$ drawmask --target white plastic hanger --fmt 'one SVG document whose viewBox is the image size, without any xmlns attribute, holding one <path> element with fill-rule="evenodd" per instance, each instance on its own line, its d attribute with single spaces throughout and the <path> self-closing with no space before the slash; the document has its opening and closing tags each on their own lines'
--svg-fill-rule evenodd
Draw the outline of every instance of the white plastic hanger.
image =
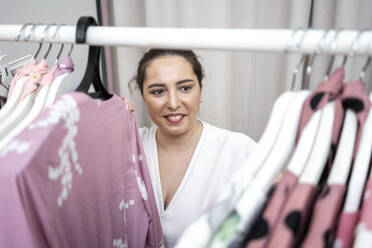
<svg viewBox="0 0 372 248">
<path fill-rule="evenodd" d="M 35 91 L 26 96 L 20 103 L 19 102 L 13 111 L 0 123 L 0 140 L 4 138 L 12 129 L 14 129 L 17 124 L 27 116 L 33 105 L 35 97 Z M 34 24 L 32 28 L 30 33 L 26 39 L 27 40 L 30 38 L 38 24 Z M 39 48 L 36 54 L 37 55 L 40 50 L 40 45 Z M 25 82 L 28 79 L 24 79 Z M 16 85 L 19 83 L 18 80 Z"/>
<path fill-rule="evenodd" d="M 348 187 L 348 191 L 346 197 L 344 205 L 343 212 L 354 212 L 358 211 L 363 192 L 364 187 L 366 179 L 368 174 L 371 156 L 372 148 L 372 108 L 371 108 L 366 119 L 360 140 L 359 146 L 354 163 L 351 176 Z M 367 68 L 370 62 L 370 56 L 367 61 L 365 66 L 363 66 L 360 76 L 362 79 L 363 75 L 362 72 Z M 372 49 L 372 40 L 369 45 L 369 49 Z M 371 92 L 370 97 L 371 99 Z M 361 35 L 361 33 L 358 34 Z"/>
<path fill-rule="evenodd" d="M 344 120 L 340 137 L 340 139 L 334 161 L 327 182 L 329 184 L 335 184 L 346 185 L 352 163 L 353 154 L 355 141 L 357 133 L 358 125 L 357 116 L 355 112 L 347 108 Z M 351 52 L 349 55 L 352 57 L 357 50 L 358 41 L 362 33 L 361 31 L 353 41 Z M 366 69 L 366 67 L 362 67 L 362 71 Z M 367 61 L 366 65 L 368 66 L 369 62 Z M 363 77 L 361 72 L 361 78 Z"/>
<path fill-rule="evenodd" d="M 8 117 L 13 110 L 14 110 L 23 90 L 27 77 L 25 77 L 18 80 L 17 81 L 13 89 L 12 95 L 8 97 L 6 104 L 1 108 L 0 113 L 0 124 Z M 10 77 L 9 73 L 12 69 L 13 68 L 18 68 L 18 66 L 20 66 L 24 65 L 22 61 L 16 66 L 15 64 L 13 67 L 6 65 L 7 61 L 5 61 L 4 64 L 4 72 L 8 74 L 7 79 L 8 81 Z M 28 23 L 23 25 L 16 39 L 17 40 L 23 38 L 26 40 L 30 38 L 30 35 L 26 38 L 24 34 L 26 27 L 31 24 Z M 32 55 L 32 61 L 30 61 L 30 62 L 34 61 L 34 57 Z"/>
<path fill-rule="evenodd" d="M 47 85 L 43 85 L 39 90 L 37 94 L 30 110 L 26 115 L 12 130 L 10 126 L 9 126 L 8 130 L 8 134 L 1 139 L 0 140 L 0 150 L 2 149 L 17 135 L 35 119 L 42 111 L 43 110 L 48 93 L 50 86 L 48 83 Z M 51 26 L 56 25 L 54 24 L 48 24 L 45 29 L 44 32 L 45 32 L 44 36 L 40 42 L 44 42 L 45 38 L 48 36 L 48 32 Z M 44 56 L 43 58 L 45 61 L 51 49 L 52 43 L 50 43 L 50 44 L 47 51 Z"/>
<path fill-rule="evenodd" d="M 267 194 L 272 185 L 275 178 L 278 174 L 285 166 L 289 158 L 295 147 L 296 136 L 303 104 L 310 93 L 309 91 L 299 91 L 291 102 L 282 125 L 279 135 L 271 152 L 247 190 L 238 202 L 235 209 L 239 214 L 241 218 L 241 225 L 237 227 L 239 232 L 244 232 L 250 229 L 255 220 L 262 208 L 266 200 Z"/>
<path fill-rule="evenodd" d="M 299 183 L 305 183 L 313 185 L 317 185 L 319 181 L 328 157 L 331 145 L 332 131 L 334 119 L 335 111 L 335 105 L 334 100 L 326 105 L 323 109 L 321 116 L 320 124 L 312 151 L 308 161 L 299 179 Z"/>
</svg>

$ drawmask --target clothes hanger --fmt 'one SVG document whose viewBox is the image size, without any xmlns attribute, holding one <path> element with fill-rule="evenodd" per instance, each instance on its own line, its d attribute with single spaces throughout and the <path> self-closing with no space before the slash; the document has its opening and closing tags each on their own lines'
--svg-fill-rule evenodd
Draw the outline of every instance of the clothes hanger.
<svg viewBox="0 0 372 248">
<path fill-rule="evenodd" d="M 78 87 L 76 91 L 87 93 L 89 95 L 94 98 L 98 98 L 106 100 L 113 96 L 107 91 L 103 85 L 100 74 L 99 66 L 100 54 L 101 46 L 89 46 L 88 61 L 85 73 L 83 78 Z M 92 17 L 84 16 L 79 18 L 76 29 L 76 44 L 84 44 L 86 41 L 86 36 L 87 30 L 89 26 L 97 26 L 96 20 Z M 88 92 L 92 83 L 96 92 L 88 93 Z"/>
<path fill-rule="evenodd" d="M 19 99 L 21 95 L 27 79 L 27 76 L 25 76 L 16 81 L 12 82 L 13 86 L 12 94 L 10 95 L 8 92 L 8 97 L 6 103 L 0 111 L 0 124 L 10 115 L 15 108 Z M 16 42 L 17 41 L 23 38 L 26 42 L 31 36 L 28 35 L 26 38 L 25 32 L 26 28 L 31 25 L 34 25 L 30 23 L 25 23 L 21 28 L 16 38 Z"/>
<path fill-rule="evenodd" d="M 236 204 L 237 200 L 241 197 L 242 192 L 246 189 L 253 179 L 273 147 L 279 134 L 280 129 L 283 125 L 283 120 L 290 105 L 296 94 L 295 92 L 287 91 L 280 96 L 275 102 L 267 125 L 255 149 L 244 165 L 237 171 L 229 184 L 225 186 L 222 192 L 218 195 L 215 203 L 210 210 L 203 215 L 187 229 L 185 230 L 184 235 L 181 236 L 177 246 L 178 248 L 187 247 L 202 247 L 206 246 L 211 236 L 218 228 L 226 218 Z M 293 32 L 291 39 L 287 43 L 287 47 L 285 51 L 288 51 L 289 47 L 300 33 L 300 42 L 296 40 L 296 48 L 298 48 L 302 42 L 306 31 L 303 29 L 298 29 Z M 300 67 L 305 59 L 303 55 L 299 62 L 294 69 L 291 87 L 293 91 L 295 81 Z M 205 230 L 209 230 L 209 233 L 200 234 L 198 226 L 203 226 Z"/>
<path fill-rule="evenodd" d="M 372 173 L 372 168 L 370 168 L 368 181 L 365 189 L 364 196 L 364 200 L 361 211 L 359 222 L 355 230 L 355 238 L 353 246 L 357 248 L 362 247 L 371 247 L 372 243 L 372 229 L 370 225 L 370 219 L 371 221 L 370 215 L 371 197 L 370 192 L 371 194 Z M 372 112 L 371 109 L 366 120 L 365 129 L 368 130 L 372 130 L 372 124 L 369 120 L 372 116 Z M 369 98 L 372 103 L 372 92 L 369 93 Z M 362 67 L 365 69 L 367 68 Z"/>
<path fill-rule="evenodd" d="M 343 212 L 354 212 L 358 211 L 366 178 L 368 174 L 371 156 L 372 146 L 372 108 L 371 108 L 367 117 L 364 128 L 363 128 L 358 149 L 353 166 L 352 172 L 348 187 L 348 192 L 345 200 Z M 372 40 L 370 44 L 372 47 Z"/>
<path fill-rule="evenodd" d="M 25 128 L 42 112 L 48 93 L 50 86 L 51 85 L 43 83 L 44 80 L 49 78 L 53 76 L 55 69 L 54 68 L 46 74 L 40 82 L 40 85 L 37 92 L 35 97 L 34 102 L 30 110 L 22 120 L 12 129 L 9 132 L 4 138 L 0 139 L 0 150 L 4 148 L 9 142 Z M 48 24 L 44 31 L 44 35 L 41 40 L 41 43 L 44 43 L 46 38 L 48 37 L 48 32 L 51 27 L 57 24 Z M 46 60 L 50 52 L 52 46 L 52 42 L 50 44 L 44 56 L 43 55 L 43 60 Z M 56 30 L 57 33 L 57 27 Z"/>
<path fill-rule="evenodd" d="M 0 140 L 2 140 L 19 122 L 25 118 L 31 109 L 34 103 L 36 91 L 32 91 L 26 94 L 25 96 L 24 94 L 27 89 L 28 77 L 27 78 L 23 78 L 17 81 L 18 85 L 19 81 L 23 79 L 25 82 L 20 98 L 18 100 L 17 105 L 10 115 L 0 123 Z M 30 39 L 31 35 L 34 34 L 35 29 L 38 25 L 42 25 L 40 24 L 34 24 L 29 35 L 26 39 L 26 41 Z M 40 45 L 39 47 L 35 57 L 37 57 L 38 54 L 40 50 Z M 39 64 L 43 63 L 43 60 Z M 45 59 L 44 63 L 46 63 Z M 22 83 L 23 85 L 23 80 Z"/>
<path fill-rule="evenodd" d="M 234 230 L 234 235 L 233 235 L 227 239 L 222 240 L 218 238 L 218 234 L 224 232 L 223 225 L 212 239 L 210 247 L 218 247 L 231 245 L 231 242 L 242 241 L 249 230 L 251 229 L 254 222 L 261 211 L 263 206 L 266 201 L 268 192 L 272 186 L 274 180 L 278 174 L 284 167 L 295 147 L 297 132 L 303 104 L 310 93 L 308 90 L 296 92 L 294 97 L 291 101 L 287 110 L 277 138 L 273 147 L 265 159 L 258 172 L 252 181 L 236 204 L 232 214 L 230 217 L 238 220 L 235 226 L 230 226 L 230 231 Z"/>
<path fill-rule="evenodd" d="M 338 147 L 330 174 L 327 180 L 328 184 L 339 184 L 346 185 L 352 162 L 355 141 L 356 139 L 358 124 L 356 112 L 348 108 L 347 107 L 346 111 Z M 357 50 L 357 46 L 360 38 L 363 32 L 362 30 L 355 38 L 352 44 L 351 51 L 349 52 L 349 56 L 353 56 Z M 367 68 L 363 66 L 362 70 Z M 368 65 L 368 59 L 367 61 L 367 67 Z"/>
<path fill-rule="evenodd" d="M 72 62 L 71 55 L 73 48 L 73 44 L 71 44 L 70 49 L 67 56 L 66 56 L 64 60 L 66 60 L 71 63 L 71 72 L 67 73 L 67 72 L 62 75 L 56 77 L 50 87 L 45 104 L 45 107 L 49 106 L 54 102 L 57 97 L 65 93 L 73 91 L 77 88 L 79 83 L 77 80 L 73 80 L 72 74 L 73 68 L 72 69 L 73 65 Z M 57 56 L 55 64 L 56 63 L 57 64 L 62 53 L 64 46 L 64 44 L 62 44 Z M 60 26 L 59 26 L 53 38 L 55 38 L 58 33 Z M 59 66 L 67 66 L 63 64 Z"/>
</svg>

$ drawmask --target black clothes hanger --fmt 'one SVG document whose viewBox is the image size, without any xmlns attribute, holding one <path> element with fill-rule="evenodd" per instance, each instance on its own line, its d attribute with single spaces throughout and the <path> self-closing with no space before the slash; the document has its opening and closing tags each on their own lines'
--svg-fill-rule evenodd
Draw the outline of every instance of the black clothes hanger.
<svg viewBox="0 0 372 248">
<path fill-rule="evenodd" d="M 83 78 L 81 82 L 77 88 L 76 91 L 87 93 L 87 94 L 94 98 L 98 98 L 106 100 L 112 97 L 112 95 L 105 88 L 103 84 L 101 79 L 99 67 L 99 63 L 101 47 L 99 46 L 89 46 L 88 61 L 85 73 Z M 84 16 L 79 18 L 77 25 L 76 32 L 76 44 L 84 44 L 86 41 L 86 33 L 89 26 L 97 26 L 97 21 L 92 17 L 88 16 Z M 92 83 L 96 92 L 88 93 L 88 91 Z"/>
</svg>

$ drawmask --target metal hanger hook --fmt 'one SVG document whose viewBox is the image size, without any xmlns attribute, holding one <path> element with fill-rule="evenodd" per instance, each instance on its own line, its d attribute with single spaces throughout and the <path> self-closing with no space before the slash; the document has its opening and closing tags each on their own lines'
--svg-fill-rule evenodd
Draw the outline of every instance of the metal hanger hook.
<svg viewBox="0 0 372 248">
<path fill-rule="evenodd" d="M 48 38 L 49 30 L 52 26 L 56 26 L 56 24 L 52 23 L 50 24 L 49 24 L 45 27 L 42 39 L 41 40 L 42 43 L 44 43 L 45 39 Z M 49 54 L 50 51 L 52 46 L 52 43 L 50 43 L 46 52 L 43 58 L 44 59 L 46 59 Z"/>
<path fill-rule="evenodd" d="M 55 63 L 56 64 L 57 64 L 59 60 L 62 53 L 64 47 L 64 43 L 62 43 L 56 58 Z M 58 24 L 55 30 L 55 32 L 53 36 L 51 37 L 54 39 L 55 39 L 59 31 L 60 27 L 64 25 L 65 24 Z"/>
<path fill-rule="evenodd" d="M 37 27 L 38 26 L 42 25 L 42 23 L 36 23 L 38 24 L 33 24 L 32 28 L 31 28 L 30 32 L 26 38 L 25 39 L 27 42 L 34 34 L 35 30 Z M 35 60 L 36 59 L 40 51 L 42 46 L 42 42 L 39 42 L 39 46 L 34 56 Z"/>
<path fill-rule="evenodd" d="M 359 79 L 360 81 L 364 81 L 364 76 L 365 78 L 366 71 L 368 67 L 369 66 L 372 59 L 372 55 L 368 55 L 367 61 L 366 62 L 362 68 L 359 74 Z M 368 52 L 371 53 L 372 51 L 372 39 L 371 37 L 369 44 L 367 48 L 367 54 Z"/>
<path fill-rule="evenodd" d="M 367 29 L 363 29 L 359 31 L 358 32 L 355 36 L 352 42 L 351 47 L 347 55 L 345 55 L 343 61 L 342 60 L 342 65 L 344 68 L 347 62 L 348 57 L 350 57 L 354 56 L 357 51 L 359 43 L 360 38 L 362 35 L 366 30 Z"/>
<path fill-rule="evenodd" d="M 315 48 L 315 52 L 311 55 L 309 64 L 308 65 L 306 69 L 306 77 L 310 77 L 311 71 L 312 73 L 313 64 L 315 60 L 315 57 L 320 54 L 320 53 L 324 51 L 322 48 L 322 44 L 326 42 L 326 38 L 329 34 L 329 33 L 333 31 L 333 29 L 329 30 L 325 30 L 323 35 L 322 36 L 316 49 Z"/>
<path fill-rule="evenodd" d="M 23 24 L 15 40 L 18 41 L 19 41 L 22 36 L 25 40 L 25 38 L 24 34 L 27 27 L 33 25 L 33 23 L 26 23 L 24 24 Z"/>
<path fill-rule="evenodd" d="M 290 44 L 293 41 L 295 41 L 295 48 L 298 49 L 301 47 L 307 32 L 305 28 L 296 28 L 292 34 L 292 35 L 286 46 L 284 50 L 285 53 L 289 53 L 288 52 Z M 295 67 L 293 73 L 292 80 L 290 88 L 291 92 L 292 90 L 293 92 L 295 84 L 298 72 L 300 71 L 300 68 L 304 61 L 305 57 L 305 55 L 302 55 L 300 60 L 298 64 Z M 301 32 L 303 32 L 300 38 L 296 42 L 295 38 L 299 32 L 303 31 Z"/>
<path fill-rule="evenodd" d="M 335 32 L 335 34 L 331 43 L 330 48 L 330 49 L 332 56 L 327 68 L 326 73 L 324 77 L 324 80 L 328 80 L 328 78 L 331 72 L 331 70 L 333 66 L 336 54 L 335 53 L 337 46 L 337 40 L 340 33 L 343 29 L 336 29 Z"/>
</svg>

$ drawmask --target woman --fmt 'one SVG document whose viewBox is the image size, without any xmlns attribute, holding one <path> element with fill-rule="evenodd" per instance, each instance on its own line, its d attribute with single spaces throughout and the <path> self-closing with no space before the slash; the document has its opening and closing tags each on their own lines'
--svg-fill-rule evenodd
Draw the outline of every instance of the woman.
<svg viewBox="0 0 372 248">
<path fill-rule="evenodd" d="M 199 217 L 202 212 L 206 210 L 216 194 L 221 191 L 224 185 L 247 158 L 255 145 L 254 141 L 244 134 L 230 131 L 215 127 L 198 119 L 202 89 L 203 70 L 194 52 L 187 50 L 150 49 L 140 60 L 134 80 L 142 95 L 149 114 L 155 125 L 149 129 L 141 127 L 140 131 L 159 213 L 162 225 L 166 247 L 173 247 L 185 228 Z"/>
</svg>

